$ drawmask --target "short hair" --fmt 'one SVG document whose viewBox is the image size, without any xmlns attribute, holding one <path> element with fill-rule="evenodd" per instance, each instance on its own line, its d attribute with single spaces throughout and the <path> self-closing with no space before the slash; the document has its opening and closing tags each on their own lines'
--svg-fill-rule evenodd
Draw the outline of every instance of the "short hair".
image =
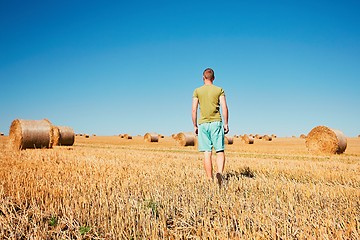
<svg viewBox="0 0 360 240">
<path fill-rule="evenodd" d="M 204 78 L 210 80 L 214 80 L 215 78 L 214 72 L 213 69 L 209 68 L 206 68 L 203 73 Z"/>
</svg>

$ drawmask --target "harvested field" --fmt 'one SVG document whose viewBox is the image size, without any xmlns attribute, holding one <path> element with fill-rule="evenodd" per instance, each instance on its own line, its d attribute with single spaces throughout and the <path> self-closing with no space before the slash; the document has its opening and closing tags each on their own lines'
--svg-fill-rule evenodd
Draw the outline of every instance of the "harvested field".
<svg viewBox="0 0 360 240">
<path fill-rule="evenodd" d="M 221 189 L 214 183 L 207 183 L 202 165 L 202 154 L 197 151 L 195 146 L 179 146 L 172 137 L 164 137 L 158 142 L 147 144 L 142 136 L 133 137 L 132 141 L 116 136 L 99 136 L 88 138 L 77 136 L 73 146 L 62 146 L 51 149 L 27 149 L 17 153 L 9 147 L 9 136 L 0 137 L 0 239 L 7 239 L 360 239 L 360 137 L 348 138 L 346 151 L 340 155 L 319 156 L 310 154 L 305 145 L 305 138 L 277 138 L 270 141 L 256 141 L 251 145 L 237 140 L 231 145 L 226 145 L 225 185 Z"/>
</svg>

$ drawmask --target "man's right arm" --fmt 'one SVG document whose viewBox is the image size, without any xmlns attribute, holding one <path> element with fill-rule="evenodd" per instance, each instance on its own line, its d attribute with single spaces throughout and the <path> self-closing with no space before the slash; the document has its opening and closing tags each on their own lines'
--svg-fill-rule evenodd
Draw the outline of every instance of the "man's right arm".
<svg viewBox="0 0 360 240">
<path fill-rule="evenodd" d="M 197 116 L 198 105 L 199 101 L 198 98 L 194 97 L 193 99 L 192 106 L 192 121 L 194 126 L 194 130 L 195 134 L 198 134 Z"/>
</svg>

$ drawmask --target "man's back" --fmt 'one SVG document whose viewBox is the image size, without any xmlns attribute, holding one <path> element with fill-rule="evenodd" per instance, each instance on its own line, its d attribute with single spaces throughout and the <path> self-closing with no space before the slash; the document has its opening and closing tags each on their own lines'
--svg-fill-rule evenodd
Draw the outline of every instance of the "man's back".
<svg viewBox="0 0 360 240">
<path fill-rule="evenodd" d="M 210 85 L 204 85 L 200 87 L 195 89 L 193 96 L 194 97 L 199 99 L 200 111 L 200 115 L 199 124 L 206 122 L 221 121 L 220 108 L 220 96 L 224 96 L 224 92 L 223 89 L 219 87 L 212 84 L 208 84 Z"/>
</svg>

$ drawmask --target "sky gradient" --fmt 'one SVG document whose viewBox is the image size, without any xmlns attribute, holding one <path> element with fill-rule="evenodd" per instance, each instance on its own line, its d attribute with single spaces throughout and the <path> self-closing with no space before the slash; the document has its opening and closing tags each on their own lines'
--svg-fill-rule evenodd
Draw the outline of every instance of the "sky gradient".
<svg viewBox="0 0 360 240">
<path fill-rule="evenodd" d="M 183 131 L 192 131 L 191 108 L 193 90 L 202 85 L 202 71 L 209 66 L 214 69 L 216 78 L 214 84 L 222 87 L 225 91 L 229 109 L 229 120 L 230 134 L 254 133 L 287 136 L 306 134 L 315 126 L 322 125 L 341 130 L 348 137 L 359 136 L 360 129 L 360 1 L 183 1 L 176 3 L 172 1 L 23 1 L 1 1 L 0 6 L 0 132 L 8 133 L 11 122 L 15 119 L 38 119 L 47 118 L 55 125 L 73 127 L 76 133 L 111 135 L 126 133 L 134 135 L 156 132 L 167 135 Z"/>
</svg>

